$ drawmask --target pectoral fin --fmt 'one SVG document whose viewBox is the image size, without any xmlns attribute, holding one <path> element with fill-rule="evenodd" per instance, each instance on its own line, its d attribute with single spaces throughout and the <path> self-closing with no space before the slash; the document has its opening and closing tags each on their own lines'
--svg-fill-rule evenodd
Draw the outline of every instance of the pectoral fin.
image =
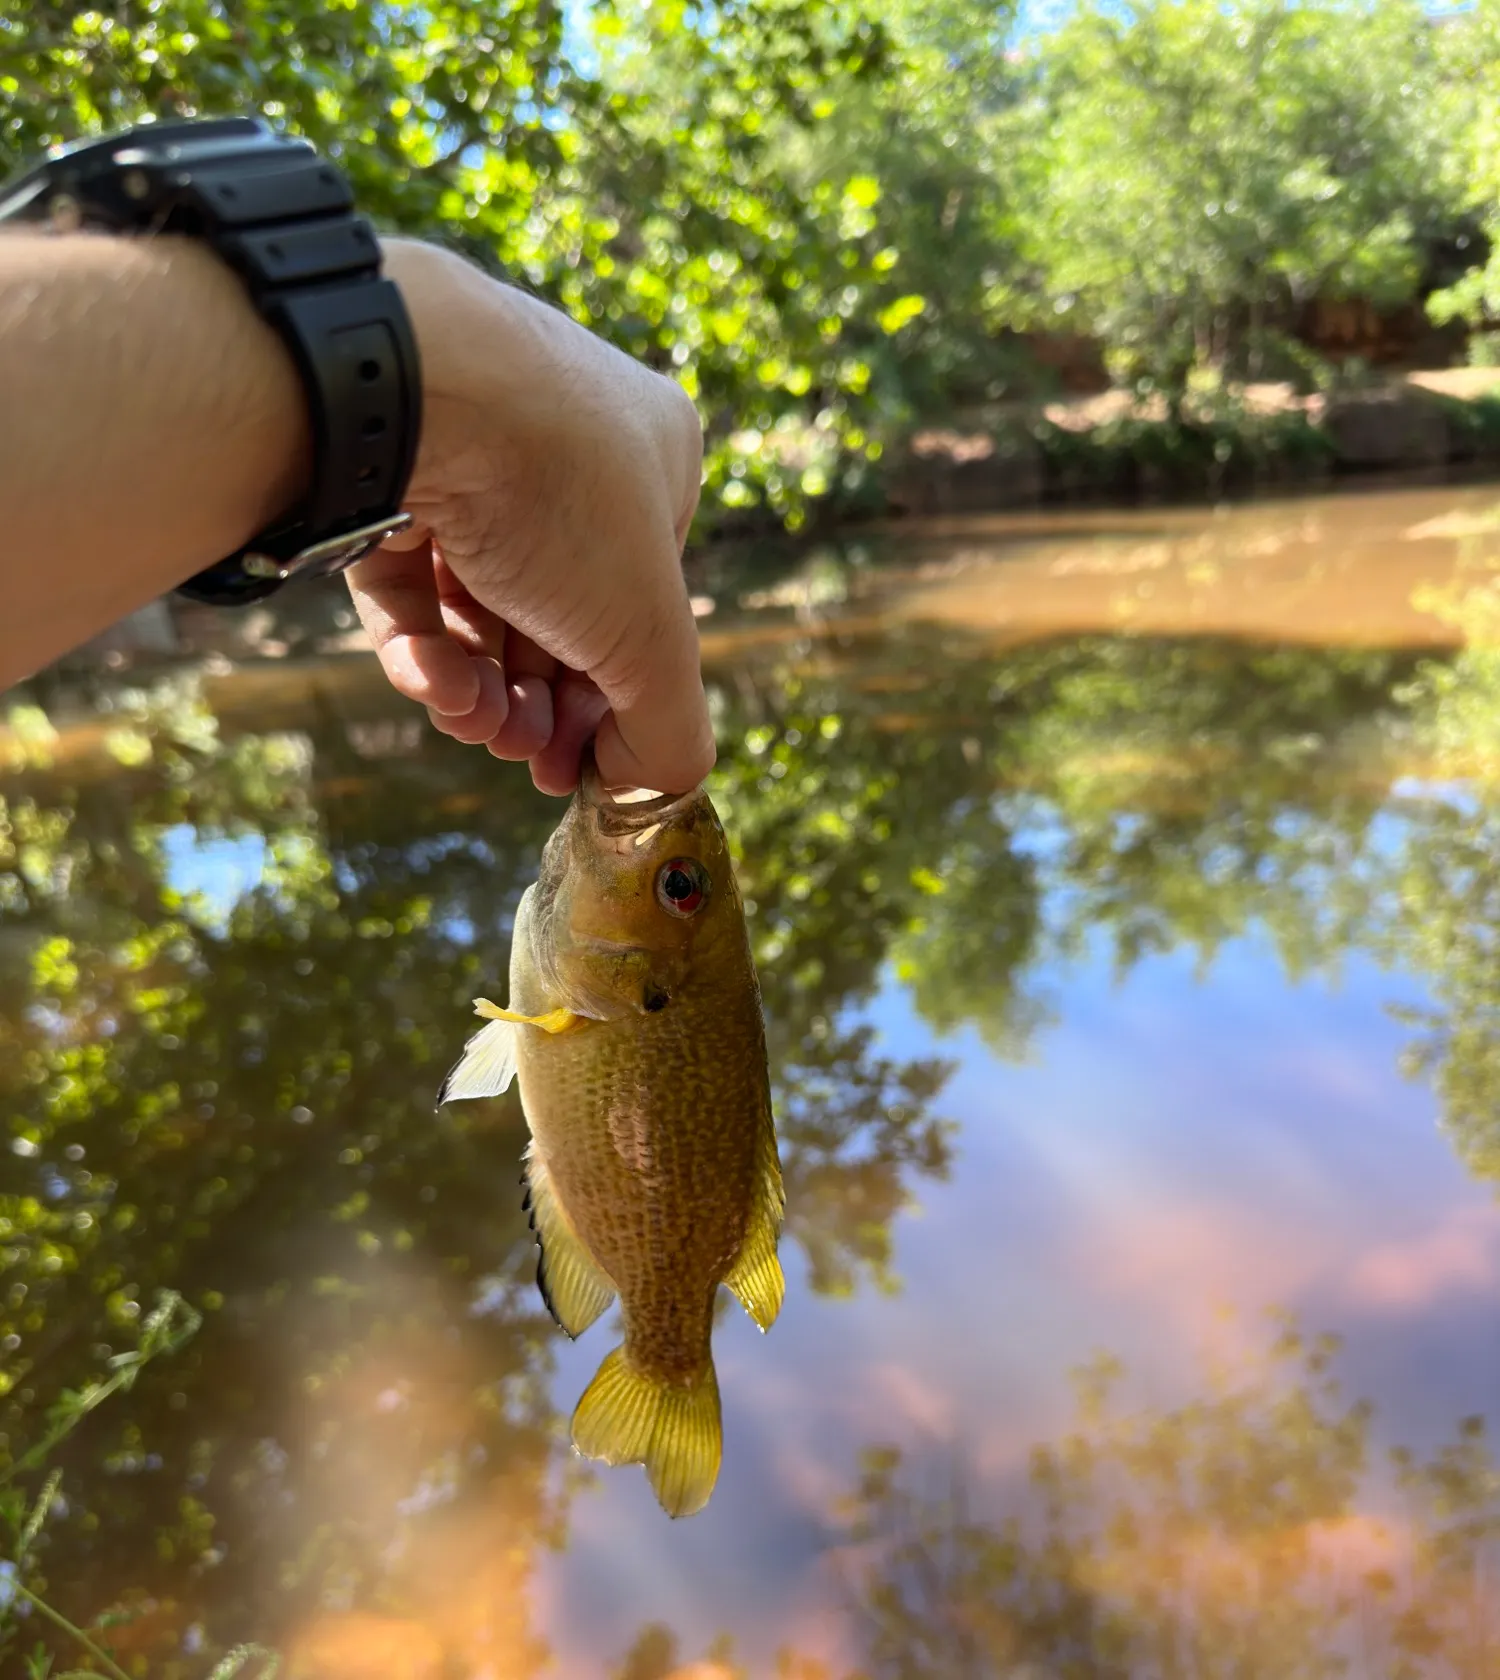
<svg viewBox="0 0 1500 1680">
<path fill-rule="evenodd" d="M 439 1107 L 450 1101 L 498 1096 L 508 1088 L 516 1072 L 519 1027 L 530 1025 L 553 1035 L 571 1028 L 583 1018 L 563 1007 L 538 1016 L 527 1016 L 503 1009 L 483 997 L 474 1001 L 475 1012 L 490 1022 L 469 1040 L 462 1055 L 446 1078 L 436 1099 Z"/>
<path fill-rule="evenodd" d="M 508 1088 L 516 1072 L 517 1026 L 507 1019 L 496 1017 L 469 1039 L 459 1060 L 449 1072 L 438 1094 L 437 1103 L 439 1107 L 450 1101 L 497 1096 Z"/>
<path fill-rule="evenodd" d="M 533 1140 L 527 1151 L 525 1167 L 526 1196 L 524 1204 L 540 1250 L 537 1278 L 540 1293 L 552 1317 L 570 1338 L 576 1338 L 604 1312 L 614 1299 L 615 1289 L 589 1256 L 558 1199 L 543 1158 Z"/>
<path fill-rule="evenodd" d="M 556 1034 L 569 1029 L 584 1018 L 564 1007 L 556 1009 L 541 1015 L 529 1016 L 503 1009 L 486 999 L 475 999 L 475 1013 L 493 1020 L 536 1027 L 550 1034 Z"/>
<path fill-rule="evenodd" d="M 784 1277 L 777 1254 L 777 1244 L 784 1213 L 785 1200 L 773 1126 L 768 1112 L 764 1128 L 760 1174 L 756 1197 L 743 1245 L 724 1282 L 763 1332 L 769 1329 L 779 1313 L 785 1290 Z"/>
</svg>

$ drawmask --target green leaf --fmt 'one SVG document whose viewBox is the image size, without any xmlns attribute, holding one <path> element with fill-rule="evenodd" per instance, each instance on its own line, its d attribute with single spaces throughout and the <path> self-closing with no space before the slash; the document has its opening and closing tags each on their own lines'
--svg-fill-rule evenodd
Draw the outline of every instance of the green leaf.
<svg viewBox="0 0 1500 1680">
<path fill-rule="evenodd" d="M 847 182 L 844 192 L 845 199 L 854 206 L 864 209 L 872 208 L 879 202 L 881 195 L 881 187 L 879 181 L 871 176 L 854 176 Z"/>
<path fill-rule="evenodd" d="M 882 331 L 888 335 L 895 334 L 926 310 L 926 300 L 922 295 L 912 294 L 897 299 L 878 312 L 876 319 Z"/>
</svg>

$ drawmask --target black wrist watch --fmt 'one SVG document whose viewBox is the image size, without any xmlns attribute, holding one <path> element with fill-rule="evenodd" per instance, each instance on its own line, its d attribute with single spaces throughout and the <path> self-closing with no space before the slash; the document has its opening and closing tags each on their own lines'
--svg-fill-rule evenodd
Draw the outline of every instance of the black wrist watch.
<svg viewBox="0 0 1500 1680">
<path fill-rule="evenodd" d="M 411 522 L 400 510 L 416 454 L 421 418 L 420 372 L 414 335 L 396 284 L 381 276 L 381 249 L 371 225 L 356 213 L 345 177 L 305 141 L 277 134 L 255 118 L 229 118 L 147 124 L 106 139 L 65 147 L 0 189 L 0 221 L 38 223 L 69 231 L 87 227 L 135 234 L 170 233 L 201 239 L 237 272 L 259 312 L 289 346 L 307 393 L 313 441 L 312 484 L 301 506 L 245 547 L 182 585 L 180 593 L 219 605 L 262 599 L 293 577 L 329 575 L 351 564 Z"/>
</svg>

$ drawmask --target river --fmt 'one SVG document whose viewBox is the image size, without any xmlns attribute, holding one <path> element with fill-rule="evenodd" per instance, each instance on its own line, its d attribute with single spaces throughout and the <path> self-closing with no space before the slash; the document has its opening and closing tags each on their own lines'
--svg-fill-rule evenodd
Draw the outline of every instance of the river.
<svg viewBox="0 0 1500 1680">
<path fill-rule="evenodd" d="M 187 1680 L 243 1639 L 278 1646 L 303 1680 L 729 1677 L 1471 1675 L 1500 1664 L 1500 1212 L 1500 489 L 1438 487 L 1233 506 L 1011 516 L 870 531 L 811 549 L 772 545 L 692 568 L 722 758 L 712 788 L 738 850 L 765 995 L 788 1200 L 786 1309 L 764 1339 L 736 1308 L 717 1329 L 726 1462 L 707 1512 L 669 1524 L 638 1471 L 587 1468 L 567 1451 L 567 1415 L 613 1338 L 606 1323 L 569 1345 L 545 1316 L 517 1178 L 525 1128 L 513 1098 L 434 1114 L 433 1093 L 471 1026 L 470 998 L 502 994 L 510 917 L 557 811 L 515 770 L 437 736 L 384 683 L 330 591 L 278 623 L 187 618 L 177 652 L 53 673 L 0 701 L 0 1060 L 12 1148 L 0 1158 L 0 1468 L 41 1437 L 47 1407 L 135 1345 L 160 1290 L 177 1291 L 203 1324 L 101 1405 L 50 1455 L 64 1479 L 25 1578 L 80 1625 L 115 1610 L 119 1660 Z"/>
</svg>

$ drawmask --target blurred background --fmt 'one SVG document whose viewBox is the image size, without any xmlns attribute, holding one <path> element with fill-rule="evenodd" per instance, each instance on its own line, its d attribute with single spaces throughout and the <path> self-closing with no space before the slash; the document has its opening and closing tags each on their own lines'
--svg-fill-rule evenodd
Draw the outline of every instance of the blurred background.
<svg viewBox="0 0 1500 1680">
<path fill-rule="evenodd" d="M 298 1680 L 734 1680 L 1468 1678 L 1500 1668 L 1500 1214 L 1500 251 L 1500 8 L 1217 2 L 1003 8 L 956 0 L 598 4 L 134 0 L 106 9 L 0 0 L 0 163 L 142 117 L 257 110 L 337 155 L 380 224 L 451 243 L 680 379 L 699 402 L 709 441 L 703 509 L 687 560 L 721 754 L 711 787 L 736 849 L 764 991 L 788 1198 L 788 1305 L 769 1338 L 727 1312 L 715 1337 L 727 1420 L 725 1473 L 706 1513 L 669 1525 L 637 1472 L 590 1469 L 567 1450 L 567 1416 L 612 1335 L 566 1344 L 542 1309 L 518 1179 L 525 1124 L 513 1097 L 432 1113 L 479 996 L 503 987 L 512 912 L 559 812 L 519 771 L 437 735 L 382 679 L 338 585 L 237 614 L 160 602 L 0 698 L 0 1676 L 268 1674 L 267 1647 Z"/>
</svg>

